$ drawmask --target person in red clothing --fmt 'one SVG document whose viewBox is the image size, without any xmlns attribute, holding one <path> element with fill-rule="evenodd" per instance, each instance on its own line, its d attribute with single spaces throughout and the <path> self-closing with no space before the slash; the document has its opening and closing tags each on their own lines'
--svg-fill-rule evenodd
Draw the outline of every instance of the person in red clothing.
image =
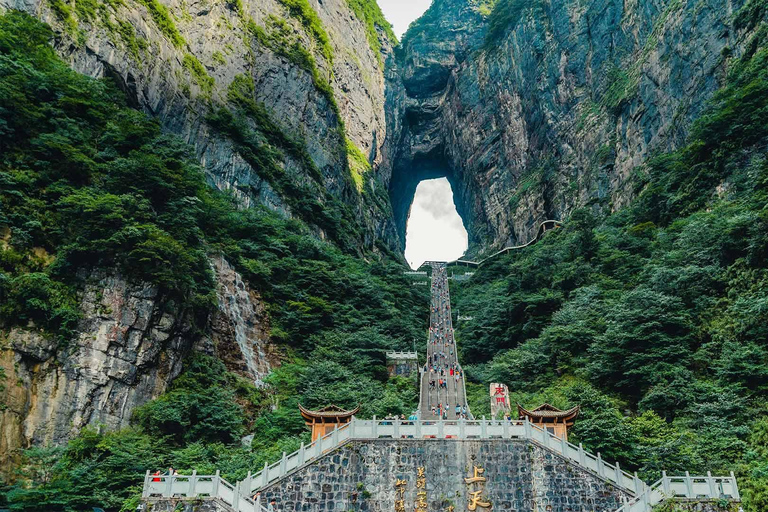
<svg viewBox="0 0 768 512">
<path fill-rule="evenodd" d="M 159 482 L 161 481 L 160 474 L 161 476 L 161 472 L 158 469 L 153 475 L 152 481 L 155 482 Z"/>
</svg>

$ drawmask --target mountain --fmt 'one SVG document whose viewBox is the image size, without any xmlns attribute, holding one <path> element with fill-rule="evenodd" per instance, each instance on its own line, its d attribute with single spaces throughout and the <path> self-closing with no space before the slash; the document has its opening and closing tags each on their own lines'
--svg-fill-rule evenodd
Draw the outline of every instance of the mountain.
<svg viewBox="0 0 768 512">
<path fill-rule="evenodd" d="M 472 410 L 482 415 L 489 381 L 507 382 L 520 402 L 547 401 L 561 407 L 581 404 L 583 412 L 574 439 L 652 480 L 665 468 L 737 469 L 748 512 L 764 511 L 766 504 L 766 297 L 768 57 L 765 1 L 544 2 L 436 0 L 398 44 L 375 2 L 363 0 L 0 0 L 0 125 L 0 457 L 5 462 L 0 504 L 20 510 L 65 510 L 72 507 L 134 510 L 136 474 L 172 464 L 183 470 L 220 471 L 234 482 L 307 439 L 297 405 L 361 407 L 360 416 L 408 414 L 418 402 L 412 381 L 387 376 L 384 351 L 412 349 L 426 328 L 427 289 L 404 275 L 403 243 L 410 202 L 420 179 L 448 177 L 475 256 L 530 240 L 543 219 L 564 222 L 534 245 L 488 262 L 467 283 L 451 285 L 458 309 L 474 320 L 456 323 Z"/>
<path fill-rule="evenodd" d="M 395 39 L 375 4 L 329 0 L 312 8 L 306 1 L 230 2 L 87 1 L 0 2 L 0 7 L 29 13 L 53 27 L 50 35 L 15 18 L 5 25 L 3 116 L 16 117 L 16 124 L 4 125 L 3 250 L 3 376 L 13 384 L 2 387 L 0 458 L 18 457 L 20 447 L 64 442 L 86 425 L 126 426 L 135 408 L 166 391 L 192 349 L 221 356 L 233 371 L 256 383 L 280 360 L 270 339 L 280 338 L 261 294 L 250 285 L 256 278 L 241 265 L 243 253 L 233 254 L 204 235 L 180 230 L 204 229 L 193 204 L 170 206 L 173 201 L 209 201 L 197 193 L 197 164 L 210 187 L 228 192 L 233 208 L 266 207 L 261 216 L 306 225 L 315 239 L 328 239 L 349 254 L 388 253 L 395 231 L 390 217 L 385 185 L 373 169 L 385 138 L 382 63 Z M 110 83 L 110 90 L 61 69 L 55 58 L 35 45 L 50 44 L 73 71 Z M 65 141 L 59 151 L 41 156 L 30 150 L 52 137 Z M 249 220 L 235 229 L 260 230 L 251 237 L 268 237 L 277 224 L 266 226 Z M 68 193 L 86 184 L 94 195 L 88 207 Z M 160 183 L 158 163 L 133 156 L 138 152 L 161 158 L 167 181 Z M 72 96 L 89 109 L 73 112 L 58 99 Z M 90 210 L 97 222 L 111 216 L 99 234 L 86 226 Z M 256 272 L 271 272 L 262 252 L 249 268 Z M 215 238 L 237 225 L 231 219 L 211 229 Z M 89 169 L 85 174 L 66 176 L 67 163 Z M 13 173 L 22 167 L 36 177 L 31 185 Z M 17 72 L 21 64 L 40 68 L 42 75 Z M 45 192 L 62 177 L 67 191 Z M 152 256 L 137 254 L 150 243 L 159 244 Z M 126 107 L 144 112 L 149 117 L 133 119 Z M 23 46 L 36 60 L 12 53 Z M 121 143 L 108 135 L 119 124 Z M 13 89 L 30 92 L 23 103 Z M 50 90 L 53 97 L 36 94 L 37 88 Z M 150 270 L 152 259 L 166 270 Z M 291 270 L 275 270 L 287 279 Z M 180 150 L 177 139 L 190 146 Z M 27 31 L 35 36 L 18 40 Z"/>
</svg>

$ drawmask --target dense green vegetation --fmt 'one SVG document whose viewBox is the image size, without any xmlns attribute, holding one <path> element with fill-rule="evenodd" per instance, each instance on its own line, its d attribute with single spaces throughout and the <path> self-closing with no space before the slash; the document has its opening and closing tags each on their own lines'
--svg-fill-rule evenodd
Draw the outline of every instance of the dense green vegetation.
<svg viewBox="0 0 768 512">
<path fill-rule="evenodd" d="M 203 96 L 208 97 L 211 95 L 215 82 L 214 78 L 210 76 L 205 68 L 195 56 L 189 53 L 184 55 L 182 63 L 183 67 L 188 70 L 193 80 L 200 88 Z"/>
<path fill-rule="evenodd" d="M 744 494 L 746 511 L 759 512 L 768 509 L 768 455 L 765 443 L 768 426 L 768 241 L 768 171 L 765 148 L 768 143 L 768 85 L 766 29 L 758 30 L 745 55 L 729 63 L 728 82 L 715 96 L 707 112 L 694 124 L 688 143 L 678 151 L 653 158 L 647 174 L 638 176 L 639 197 L 630 207 L 602 219 L 585 210 L 575 212 L 564 227 L 545 236 L 538 244 L 487 263 L 470 281 L 454 290 L 455 307 L 474 319 L 459 325 L 458 337 L 469 377 L 479 382 L 504 381 L 514 392 L 514 398 L 529 406 L 546 401 L 562 407 L 580 403 L 584 411 L 573 431 L 576 439 L 653 481 L 662 469 L 723 472 L 736 468 Z"/>
<path fill-rule="evenodd" d="M 333 65 L 333 51 L 329 37 L 323 26 L 321 21 L 316 13 L 307 0 L 279 0 L 288 10 L 290 14 L 299 21 L 320 49 L 323 56 L 329 66 Z"/>
<path fill-rule="evenodd" d="M 15 484 L 0 490 L 0 502 L 13 510 L 46 511 L 81 510 L 89 506 L 134 510 L 136 488 L 144 471 L 172 464 L 184 471 L 222 469 L 226 478 L 236 480 L 307 438 L 296 403 L 314 407 L 331 401 L 347 408 L 361 403 L 361 415 L 409 413 L 417 402 L 415 383 L 387 377 L 383 351 L 407 348 L 424 333 L 427 290 L 410 286 L 395 258 L 368 255 L 367 262 L 327 241 L 321 241 L 301 220 L 287 220 L 262 208 L 239 210 L 231 198 L 210 188 L 193 160 L 193 150 L 176 139 L 162 134 L 155 120 L 125 107 L 112 84 L 87 78 L 71 71 L 48 46 L 51 30 L 26 15 L 11 11 L 0 18 L 0 316 L 0 328 L 29 324 L 57 337 L 62 348 L 69 342 L 80 315 L 75 295 L 90 271 L 100 268 L 116 271 L 129 280 L 157 285 L 168 309 L 202 326 L 215 303 L 214 285 L 206 254 L 223 252 L 268 304 L 273 339 L 284 346 L 284 363 L 261 390 L 227 371 L 219 361 L 201 356 L 191 358 L 169 392 L 137 411 L 132 429 L 109 433 L 87 430 L 65 447 L 29 449 Z M 242 91 L 249 83 L 243 78 L 229 91 L 231 104 L 260 119 L 257 154 L 281 150 L 300 160 L 308 159 L 300 140 L 286 137 Z M 258 430 L 258 440 L 250 447 L 241 447 L 240 436 Z M 328 212 L 318 205 L 318 215 Z"/>
<path fill-rule="evenodd" d="M 531 2 L 527 0 L 498 0 L 494 5 L 488 17 L 488 28 L 486 34 L 485 48 L 493 48 L 505 34 L 514 29 L 522 19 L 526 12 L 530 10 L 536 10 L 540 11 L 542 7 L 542 3 L 538 0 Z"/>
<path fill-rule="evenodd" d="M 371 170 L 371 166 L 365 154 L 351 141 L 346 139 L 347 157 L 352 177 L 358 192 L 362 192 L 364 185 L 364 174 Z"/>
<path fill-rule="evenodd" d="M 160 31 L 168 38 L 175 47 L 180 48 L 184 47 L 186 43 L 183 37 L 177 28 L 167 8 L 157 0 L 136 0 L 146 7 Z"/>
<path fill-rule="evenodd" d="M 358 19 L 364 23 L 366 31 L 366 35 L 370 46 L 382 66 L 383 64 L 381 49 L 381 44 L 379 39 L 378 30 L 381 29 L 394 47 L 398 44 L 397 38 L 392 29 L 391 25 L 384 16 L 378 4 L 375 0 L 347 0 L 347 3 L 353 11 Z"/>
</svg>

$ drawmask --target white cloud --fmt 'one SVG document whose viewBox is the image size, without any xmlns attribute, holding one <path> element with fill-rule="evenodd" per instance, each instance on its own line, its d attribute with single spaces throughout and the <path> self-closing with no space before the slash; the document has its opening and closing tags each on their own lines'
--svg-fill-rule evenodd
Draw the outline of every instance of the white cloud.
<svg viewBox="0 0 768 512">
<path fill-rule="evenodd" d="M 412 268 L 416 268 L 426 260 L 449 261 L 459 258 L 467 250 L 467 233 L 453 203 L 453 195 L 451 187 L 446 178 L 422 181 L 418 184 L 409 215 L 407 227 L 405 256 Z"/>
<path fill-rule="evenodd" d="M 398 38 L 402 38 L 410 23 L 423 14 L 431 4 L 431 0 L 379 0 L 378 2 L 386 18 L 393 26 L 394 31 Z"/>
</svg>

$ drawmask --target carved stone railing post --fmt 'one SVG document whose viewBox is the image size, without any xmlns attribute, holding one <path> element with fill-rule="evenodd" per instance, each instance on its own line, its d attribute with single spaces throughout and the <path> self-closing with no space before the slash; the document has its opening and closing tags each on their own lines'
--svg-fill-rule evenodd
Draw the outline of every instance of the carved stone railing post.
<svg viewBox="0 0 768 512">
<path fill-rule="evenodd" d="M 150 489 L 151 481 L 150 472 L 151 471 L 147 470 L 145 476 L 144 485 L 142 495 L 142 497 L 148 497 L 150 494 Z"/>
<path fill-rule="evenodd" d="M 167 475 L 165 490 L 163 495 L 166 497 L 172 497 L 173 495 L 173 487 L 174 479 L 175 477 L 171 474 Z"/>
<path fill-rule="evenodd" d="M 196 470 L 193 470 L 192 474 L 189 480 L 189 490 L 187 496 L 190 497 L 196 497 L 197 495 L 195 487 L 196 487 L 197 479 L 197 474 Z M 248 475 L 249 481 L 250 479 L 250 473 L 249 471 Z"/>
<path fill-rule="evenodd" d="M 707 479 L 709 487 L 710 498 L 718 498 L 720 497 L 720 493 L 718 492 L 715 480 L 712 476 L 711 472 L 709 470 L 707 473 Z"/>
</svg>

